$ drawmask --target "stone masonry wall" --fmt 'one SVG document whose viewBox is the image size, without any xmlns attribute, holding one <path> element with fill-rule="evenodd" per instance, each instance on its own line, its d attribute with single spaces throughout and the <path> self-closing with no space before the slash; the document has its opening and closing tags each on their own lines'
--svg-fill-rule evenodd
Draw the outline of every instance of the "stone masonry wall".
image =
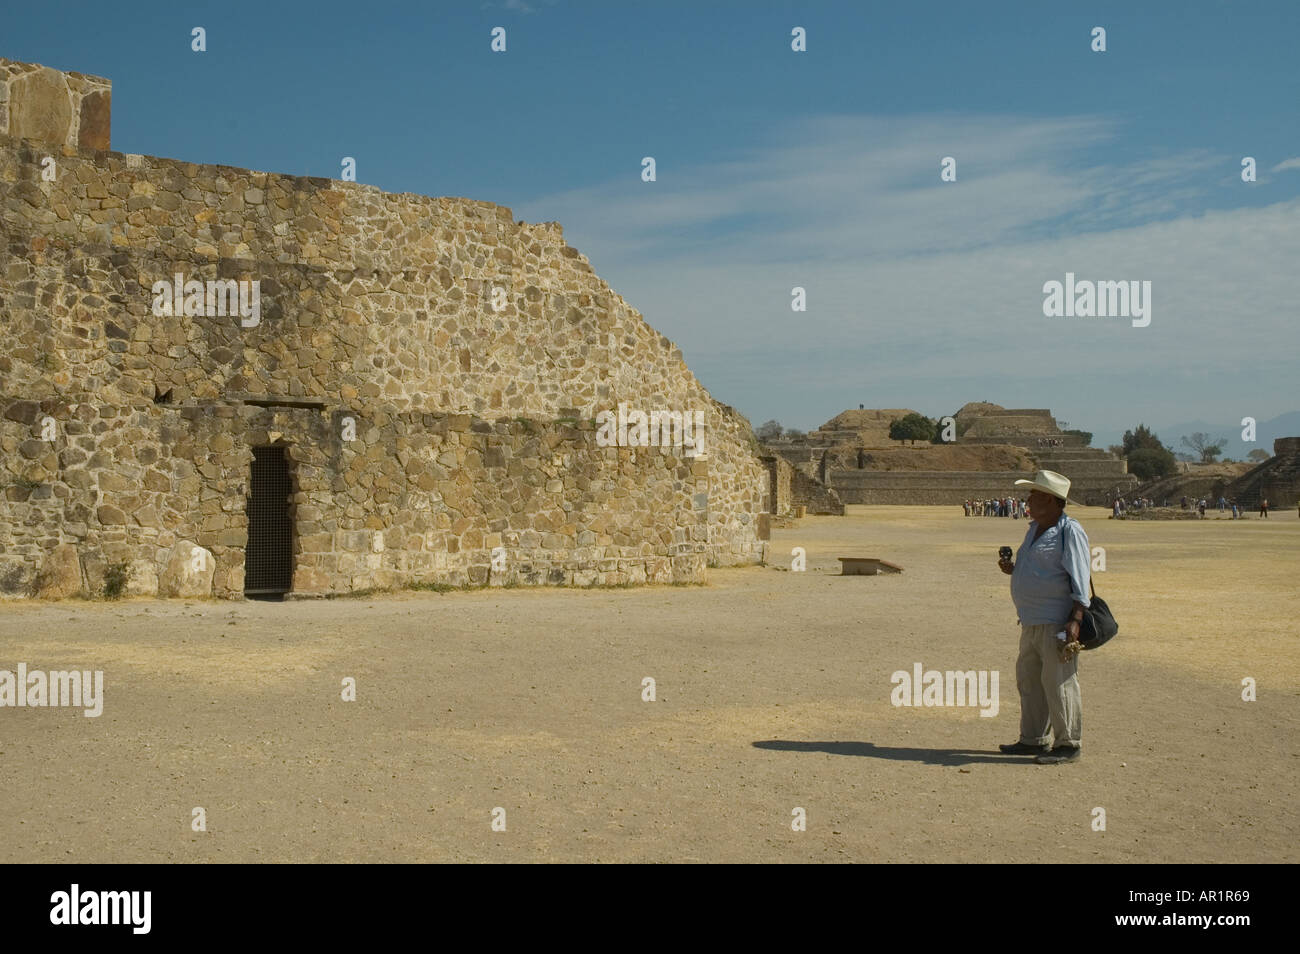
<svg viewBox="0 0 1300 954">
<path fill-rule="evenodd" d="M 28 477 L 6 481 L 4 508 L 10 516 L 10 541 L 0 554 L 0 593 L 17 596 L 28 590 L 50 551 L 65 543 L 82 551 L 86 590 L 99 591 L 107 563 L 132 564 L 132 593 L 155 594 L 159 574 L 183 540 L 215 555 L 214 595 L 235 598 L 242 593 L 248 475 L 253 446 L 286 445 L 293 481 L 294 593 L 315 595 L 418 582 L 488 583 L 493 548 L 504 547 L 507 563 L 489 582 L 590 584 L 701 579 L 710 554 L 708 544 L 708 466 L 669 448 L 597 448 L 593 426 L 520 421 L 483 422 L 466 415 L 420 414 L 382 415 L 358 427 L 355 441 L 342 441 L 339 414 L 301 408 L 64 405 L 21 401 L 0 406 L 0 441 L 10 479 L 17 464 Z M 58 423 L 54 442 L 36 438 L 47 418 Z"/>
<path fill-rule="evenodd" d="M 1296 437 L 1278 438 L 1273 443 L 1274 456 L 1226 485 L 1219 491 L 1232 499 L 1236 499 L 1242 507 L 1252 509 L 1258 508 L 1262 499 L 1267 498 L 1272 509 L 1289 509 L 1300 503 L 1300 438 Z"/>
<path fill-rule="evenodd" d="M 1030 478 L 1032 474 L 1017 472 L 898 472 L 846 471 L 835 473 L 832 487 L 846 504 L 864 504 L 959 505 L 968 498 L 985 498 L 1017 495 L 1014 480 Z"/>
<path fill-rule="evenodd" d="M 62 72 L 35 64 L 20 63 L 0 58 L 0 134 L 78 148 L 105 150 L 110 148 L 111 128 L 111 84 L 107 79 L 75 72 Z"/>
<path fill-rule="evenodd" d="M 804 506 L 809 514 L 845 515 L 844 503 L 836 491 L 809 476 L 801 470 L 795 469 L 792 474 L 791 486 L 792 502 L 795 506 Z"/>
<path fill-rule="evenodd" d="M 786 459 L 777 455 L 765 455 L 762 460 L 767 471 L 768 483 L 767 511 L 773 515 L 788 516 L 793 512 L 793 503 L 791 491 L 791 482 L 794 468 Z"/>
<path fill-rule="evenodd" d="M 685 365 L 680 350 L 650 327 L 563 239 L 560 225 L 515 222 L 508 208 L 466 199 L 391 194 L 357 183 L 272 174 L 84 148 L 53 132 L 54 143 L 0 136 L 0 404 L 17 414 L 0 431 L 7 445 L 33 452 L 8 456 L 0 522 L 0 561 L 31 568 L 33 540 L 55 539 L 44 501 L 68 495 L 90 542 L 157 550 L 152 531 L 112 501 L 112 469 L 124 463 L 89 441 L 93 433 L 57 433 L 70 447 L 38 451 L 30 442 L 42 439 L 30 409 L 72 409 L 59 426 L 135 428 L 127 443 L 153 446 L 178 462 L 165 497 L 187 476 L 181 463 L 218 455 L 205 487 L 236 513 L 228 487 L 248 480 L 247 449 L 255 445 L 257 402 L 320 406 L 297 411 L 326 419 L 348 415 L 386 435 L 388 427 L 434 413 L 491 429 L 524 419 L 544 428 L 571 427 L 624 403 L 637 410 L 704 411 L 707 453 L 691 462 L 689 480 L 674 467 L 650 467 L 641 494 L 674 512 L 657 511 L 656 524 L 622 529 L 622 548 L 651 547 L 657 560 L 680 560 L 674 546 L 705 544 L 702 561 L 729 564 L 758 560 L 757 519 L 768 485 L 747 420 L 709 395 Z M 152 286 L 179 273 L 188 279 L 259 281 L 261 320 L 248 328 L 238 315 L 154 315 Z M 573 445 L 573 477 L 589 480 L 604 473 L 612 452 L 588 442 Z M 170 415 L 197 413 L 216 430 L 178 443 L 148 429 L 176 427 Z M 586 551 L 574 531 L 548 558 L 556 566 L 613 559 Z M 305 466 L 314 467 L 310 442 L 326 439 L 312 425 L 288 437 Z M 123 510 L 129 521 L 120 532 L 83 517 L 107 506 Z M 303 560 L 298 569 L 305 588 L 330 589 L 351 578 L 343 568 L 327 588 Z M 331 491 L 342 508 L 362 476 L 345 469 Z M 238 566 L 236 526 L 226 526 L 228 546 L 221 572 Z M 490 480 L 479 458 L 470 458 L 469 481 Z M 449 557 L 447 573 L 468 573 L 468 565 Z M 649 447 L 637 459 L 676 459 Z M 645 516 L 639 502 L 618 499 L 618 505 Z M 191 533 L 178 510 L 173 533 Z M 303 505 L 332 513 L 324 499 Z M 41 174 L 54 159 L 52 182 Z"/>
<path fill-rule="evenodd" d="M 833 471 L 831 486 L 845 504 L 960 505 L 964 499 L 1024 495 L 1025 489 L 1015 487 L 1014 480 L 1030 478 L 1033 474 L 1013 471 L 1001 472 L 877 472 L 865 471 Z M 1070 499 L 1087 505 L 1103 505 L 1107 494 L 1116 484 L 1112 479 L 1076 478 L 1074 474 L 1066 472 L 1071 481 Z M 1138 483 L 1136 477 L 1127 474 L 1121 486 L 1126 494 Z"/>
</svg>

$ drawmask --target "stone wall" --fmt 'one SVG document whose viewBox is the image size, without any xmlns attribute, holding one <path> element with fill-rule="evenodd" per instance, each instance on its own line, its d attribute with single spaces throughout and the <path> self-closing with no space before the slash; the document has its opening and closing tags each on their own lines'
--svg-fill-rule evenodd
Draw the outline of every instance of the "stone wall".
<svg viewBox="0 0 1300 954">
<path fill-rule="evenodd" d="M 1016 488 L 1013 481 L 1032 477 L 1029 473 L 1011 471 L 1003 472 L 848 471 L 832 471 L 830 486 L 845 504 L 864 504 L 959 505 L 966 499 L 980 499 L 1025 493 L 1024 488 Z M 1079 478 L 1067 471 L 1064 475 L 1071 479 L 1070 500 L 1090 505 L 1104 505 L 1107 500 L 1107 492 L 1115 486 L 1113 479 Z M 1127 474 L 1120 488 L 1127 495 L 1137 484 L 1137 478 Z"/>
<path fill-rule="evenodd" d="M 1066 474 L 1073 480 L 1077 480 L 1082 483 L 1085 479 L 1098 478 L 1106 481 L 1128 483 L 1125 479 L 1128 474 L 1126 460 L 1100 451 L 1100 456 L 1093 458 L 1073 457 L 1061 460 L 1061 455 L 1037 455 L 1042 469 L 1048 469 Z"/>
<path fill-rule="evenodd" d="M 962 436 L 972 438 L 990 437 L 1004 443 L 1024 443 L 1025 439 L 1032 441 L 1039 437 L 1056 437 L 1062 435 L 1049 409 L 1021 409 L 991 412 L 975 418 Z"/>
<path fill-rule="evenodd" d="M 772 515 L 787 516 L 793 512 L 793 500 L 791 490 L 791 481 L 795 470 L 788 460 L 778 455 L 769 455 L 761 458 L 768 473 L 768 493 L 766 510 Z"/>
<path fill-rule="evenodd" d="M 479 414 L 549 414 L 568 407 L 585 413 L 614 406 L 705 408 L 712 403 L 675 348 L 591 270 L 584 256 L 564 243 L 559 225 L 513 222 L 508 208 L 471 200 L 388 194 L 362 185 L 107 153 L 58 156 L 58 181 L 41 182 L 41 148 L 0 139 L 0 199 L 9 254 L 0 293 L 7 300 L 20 350 L 0 365 L 9 389 L 39 396 L 71 387 L 94 388 L 106 401 L 152 400 L 156 389 L 172 390 L 175 403 L 267 394 L 415 408 L 433 407 Z M 262 315 L 257 327 L 242 327 L 239 317 L 154 316 L 151 286 L 180 272 L 188 280 L 260 280 Z M 506 303 L 499 313 L 490 303 L 493 287 L 503 288 Z"/>
<path fill-rule="evenodd" d="M 966 499 L 979 499 L 1015 495 L 1014 480 L 1027 478 L 1032 475 L 1019 472 L 878 472 L 862 471 L 834 471 L 831 486 L 845 504 L 959 505 Z"/>
<path fill-rule="evenodd" d="M 795 468 L 792 472 L 791 487 L 791 497 L 793 506 L 806 506 L 807 513 L 818 515 L 845 515 L 844 503 L 836 491 Z"/>
<path fill-rule="evenodd" d="M 242 592 L 249 464 L 254 446 L 285 445 L 293 479 L 294 593 L 316 595 L 422 582 L 487 583 L 493 548 L 504 547 L 506 564 L 491 582 L 592 584 L 702 580 L 707 562 L 722 556 L 709 546 L 710 465 L 673 449 L 597 447 L 593 425 L 518 420 L 482 421 L 467 415 L 402 413 L 360 422 L 353 441 L 342 440 L 341 414 L 305 408 L 110 406 L 19 401 L 0 406 L 0 444 L 6 452 L 4 504 L 9 540 L 0 556 L 0 591 L 12 596 L 29 592 L 47 555 L 62 544 L 74 544 L 81 555 L 87 591 L 100 591 L 106 564 L 126 561 L 134 567 L 132 592 L 153 595 L 177 544 L 188 540 L 215 555 L 214 595 L 237 598 Z M 50 419 L 56 422 L 56 440 L 37 437 Z"/>
<path fill-rule="evenodd" d="M 770 513 L 787 517 L 794 513 L 797 506 L 804 506 L 808 514 L 844 515 L 845 511 L 843 503 L 835 492 L 791 463 L 781 454 L 773 454 L 762 458 L 768 470 L 769 488 L 768 508 Z"/>
<path fill-rule="evenodd" d="M 1271 509 L 1290 509 L 1300 503 L 1300 437 L 1277 438 L 1274 442 L 1274 456 L 1228 484 L 1222 492 L 1245 508 L 1254 509 L 1258 508 L 1262 499 L 1267 498 Z"/>
<path fill-rule="evenodd" d="M 1025 472 L 1012 476 L 1028 476 L 1034 469 L 1051 469 L 1071 478 L 1073 499 L 1092 504 L 1106 503 L 1111 493 L 1130 494 L 1137 484 L 1137 478 L 1128 474 L 1126 462 L 1103 450 L 1085 446 L 1079 436 L 1062 434 L 1048 408 L 1007 409 L 984 401 L 965 405 L 954 415 L 960 423 L 958 440 L 951 444 L 904 447 L 887 439 L 888 421 L 912 413 L 903 409 L 847 410 L 804 438 L 769 442 L 770 450 L 788 460 L 800 473 L 811 478 L 807 488 L 829 487 L 845 504 L 868 503 L 918 504 L 956 504 L 969 497 L 997 496 L 1009 492 L 1003 476 L 1022 466 Z"/>
<path fill-rule="evenodd" d="M 35 64 L 20 63 L 0 58 L 0 134 L 74 148 L 105 150 L 110 149 L 111 131 L 111 84 L 107 79 L 74 72 L 62 72 Z"/>
<path fill-rule="evenodd" d="M 216 548 L 218 592 L 237 594 L 244 533 L 238 487 L 248 481 L 248 459 L 264 430 L 282 430 L 301 475 L 330 475 L 301 502 L 297 530 L 308 543 L 295 567 L 295 590 L 324 593 L 432 572 L 467 580 L 483 551 L 472 534 L 539 533 L 544 540 L 511 554 L 511 565 L 542 567 L 523 582 L 546 582 L 558 566 L 569 580 L 688 577 L 708 563 L 732 564 L 759 560 L 758 519 L 768 483 L 747 420 L 711 397 L 685 365 L 681 352 L 600 279 L 555 223 L 525 224 L 494 203 L 383 192 L 370 186 L 85 149 L 50 128 L 44 142 L 0 136 L 0 310 L 5 317 L 0 363 L 7 485 L 0 517 L 0 572 L 28 578 L 42 546 L 76 540 L 87 565 L 106 559 L 105 548 L 160 562 L 170 533 Z M 459 483 L 472 486 L 486 522 L 463 525 L 445 559 L 367 560 L 363 574 L 316 547 L 314 522 L 391 533 L 408 511 L 383 504 L 371 491 L 416 494 L 391 468 L 422 467 L 420 454 L 394 443 L 434 426 L 433 419 L 450 421 L 441 442 L 470 448 Z M 622 403 L 634 409 L 704 412 L 706 453 L 684 464 L 681 450 L 597 448 L 587 423 Z M 154 284 L 181 280 L 258 282 L 260 314 L 156 314 Z M 517 505 L 487 464 L 482 433 L 547 474 L 548 491 L 526 494 L 523 517 L 498 530 L 487 529 L 497 506 Z M 367 434 L 364 466 L 329 464 L 333 425 L 347 415 Z M 551 464 L 496 429 L 526 423 L 561 443 L 547 449 L 568 463 Z M 155 469 L 159 527 L 138 521 L 134 482 Z M 614 511 L 603 520 L 558 520 L 562 497 L 576 510 L 598 504 Z M 130 458 L 134 447 L 152 447 L 163 464 Z M 198 506 L 202 521 L 166 501 L 173 496 Z M 618 455 L 628 455 L 631 472 L 609 471 Z M 54 440 L 41 437 L 45 417 L 56 420 Z M 604 498 L 586 484 L 613 481 Z M 68 90 L 90 79 L 63 73 Z M 54 158 L 53 182 L 41 175 Z"/>
</svg>

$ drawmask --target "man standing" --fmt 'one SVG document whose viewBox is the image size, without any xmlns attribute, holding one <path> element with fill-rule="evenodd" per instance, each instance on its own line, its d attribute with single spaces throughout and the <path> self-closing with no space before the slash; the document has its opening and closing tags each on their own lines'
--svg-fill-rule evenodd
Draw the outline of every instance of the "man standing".
<svg viewBox="0 0 1300 954">
<path fill-rule="evenodd" d="M 999 568 L 1011 577 L 1011 594 L 1022 627 L 1016 671 L 1021 706 L 1020 737 L 1016 743 L 999 745 L 1002 753 L 1034 755 L 1040 765 L 1076 761 L 1081 755 L 1081 695 L 1077 676 L 1079 628 L 1084 609 L 1090 605 L 1090 546 L 1081 524 L 1063 514 L 1071 482 L 1058 472 L 1037 471 L 1032 480 L 1016 480 L 1017 486 L 1029 486 L 1028 509 L 1032 521 L 1014 562 L 1000 559 Z M 1054 741 L 1048 751 L 1049 728 Z"/>
<path fill-rule="evenodd" d="M 1260 515 L 1263 519 L 1268 517 L 1268 501 L 1266 497 L 1262 497 L 1260 505 Z"/>
</svg>

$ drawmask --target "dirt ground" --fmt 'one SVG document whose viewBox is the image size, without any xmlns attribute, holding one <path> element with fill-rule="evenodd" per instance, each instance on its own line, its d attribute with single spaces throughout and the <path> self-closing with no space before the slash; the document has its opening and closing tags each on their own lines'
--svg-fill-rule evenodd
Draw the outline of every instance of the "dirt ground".
<svg viewBox="0 0 1300 954">
<path fill-rule="evenodd" d="M 1095 582 L 1122 626 L 1116 641 L 1082 659 L 1083 759 L 1053 768 L 997 753 L 1017 736 L 1016 620 L 995 550 L 1023 539 L 1024 521 L 963 517 L 958 507 L 872 507 L 846 518 L 809 518 L 772 535 L 770 566 L 711 571 L 710 585 L 613 590 L 517 589 L 276 603 L 153 601 L 0 604 L 0 669 L 103 669 L 106 701 L 99 719 L 65 708 L 0 708 L 0 862 L 468 861 L 999 862 L 1294 862 L 1300 858 L 1300 821 L 1294 796 L 1300 776 L 1300 596 L 1296 587 L 1300 526 L 1294 511 L 1246 521 L 1115 522 L 1101 509 L 1072 509 L 1107 559 Z M 928 670 L 998 670 L 1001 708 L 993 719 L 972 708 L 892 707 L 890 674 L 919 662 Z M 877 555 L 906 567 L 899 576 L 839 577 L 838 555 Z M 788 572 L 793 546 L 807 549 L 808 571 Z M 1242 678 L 1257 679 L 1258 701 L 1242 701 Z M 343 678 L 356 678 L 357 702 L 341 700 Z M 207 831 L 191 831 L 193 808 L 205 809 Z M 656 702 L 641 700 L 645 676 L 656 680 Z M 791 830 L 794 808 L 806 810 L 807 831 Z M 505 809 L 506 831 L 492 831 L 492 811 Z M 1105 808 L 1106 831 L 1092 830 L 1096 807 Z"/>
</svg>

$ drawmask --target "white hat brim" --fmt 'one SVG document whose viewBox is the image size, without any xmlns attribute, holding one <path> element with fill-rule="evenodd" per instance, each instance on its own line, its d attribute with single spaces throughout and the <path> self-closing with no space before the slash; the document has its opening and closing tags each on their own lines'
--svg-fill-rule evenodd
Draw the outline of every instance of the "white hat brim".
<svg viewBox="0 0 1300 954">
<path fill-rule="evenodd" d="M 1015 486 L 1026 486 L 1043 491 L 1043 492 L 1062 500 L 1068 501 L 1068 496 L 1064 496 L 1055 490 L 1033 480 L 1019 479 L 1015 481 Z"/>
</svg>

